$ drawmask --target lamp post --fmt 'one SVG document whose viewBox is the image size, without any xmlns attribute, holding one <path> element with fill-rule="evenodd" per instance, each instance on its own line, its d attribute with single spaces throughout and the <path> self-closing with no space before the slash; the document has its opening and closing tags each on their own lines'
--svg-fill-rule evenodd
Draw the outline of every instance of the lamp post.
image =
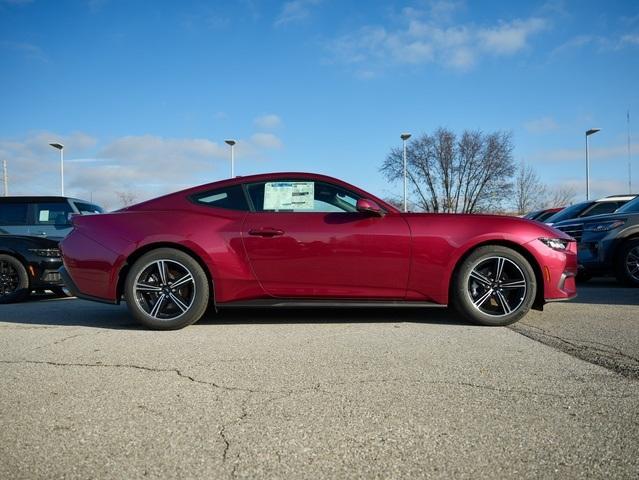
<svg viewBox="0 0 639 480">
<path fill-rule="evenodd" d="M 237 142 L 233 139 L 228 139 L 224 142 L 230 146 L 231 156 L 231 178 L 235 178 L 234 171 L 234 147 L 236 143 Z"/>
<path fill-rule="evenodd" d="M 60 168 L 61 190 L 61 196 L 64 196 L 64 157 L 63 153 L 64 145 L 60 143 L 50 143 L 49 145 L 59 150 L 60 152 Z"/>
<path fill-rule="evenodd" d="M 589 169 L 590 171 L 589 156 L 589 136 L 594 134 L 602 130 L 598 128 L 593 128 L 586 131 L 585 135 L 586 139 L 586 200 L 590 200 L 590 183 L 589 185 L 590 176 Z"/>
<path fill-rule="evenodd" d="M 408 212 L 407 205 L 407 162 L 406 145 L 406 141 L 411 137 L 410 133 L 404 132 L 400 136 L 403 142 L 403 178 L 404 182 L 403 189 L 403 196 L 404 212 Z"/>
</svg>

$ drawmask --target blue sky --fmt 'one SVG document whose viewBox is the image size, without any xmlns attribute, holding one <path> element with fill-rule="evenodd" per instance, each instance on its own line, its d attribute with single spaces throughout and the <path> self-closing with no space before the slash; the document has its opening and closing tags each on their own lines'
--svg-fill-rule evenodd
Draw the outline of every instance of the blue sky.
<svg viewBox="0 0 639 480">
<path fill-rule="evenodd" d="M 406 130 L 416 134 L 443 126 L 455 129 L 512 130 L 516 160 L 531 163 L 548 185 L 574 186 L 578 192 L 577 200 L 584 196 L 584 130 L 593 127 L 603 128 L 591 141 L 592 189 L 596 196 L 627 191 L 626 111 L 631 110 L 633 189 L 639 192 L 639 1 L 466 2 L 462 1 L 364 2 L 339 0 L 244 1 L 0 0 L 0 159 L 8 159 L 11 194 L 56 194 L 59 186 L 57 154 L 47 143 L 58 140 L 65 144 L 67 192 L 117 207 L 116 191 L 135 191 L 139 199 L 229 176 L 227 137 L 238 138 L 236 174 L 286 170 L 318 171 L 342 178 L 384 196 L 400 193 L 400 185 L 388 185 L 377 170 L 390 148 L 399 144 L 399 133 Z"/>
</svg>

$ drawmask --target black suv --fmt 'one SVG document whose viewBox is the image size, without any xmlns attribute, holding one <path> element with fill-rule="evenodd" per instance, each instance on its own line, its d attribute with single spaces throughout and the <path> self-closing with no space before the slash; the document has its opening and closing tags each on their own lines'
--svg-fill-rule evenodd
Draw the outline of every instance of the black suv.
<svg viewBox="0 0 639 480">
<path fill-rule="evenodd" d="M 65 197 L 43 196 L 9 196 L 0 198 L 0 233 L 6 234 L 34 236 L 58 239 L 64 238 L 71 230 L 70 217 L 75 214 L 88 214 L 103 213 L 102 208 L 87 201 Z"/>
<path fill-rule="evenodd" d="M 593 275 L 613 273 L 620 282 L 630 286 L 639 287 L 639 196 L 619 209 L 615 213 L 563 221 L 552 225 L 574 237 L 578 243 L 578 258 L 581 278 L 586 279 Z"/>
</svg>

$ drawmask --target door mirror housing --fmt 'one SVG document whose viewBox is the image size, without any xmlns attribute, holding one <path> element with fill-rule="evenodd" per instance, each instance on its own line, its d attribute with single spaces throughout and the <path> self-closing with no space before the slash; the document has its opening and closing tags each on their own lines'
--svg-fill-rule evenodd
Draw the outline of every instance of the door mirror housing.
<svg viewBox="0 0 639 480">
<path fill-rule="evenodd" d="M 361 198 L 357 200 L 356 207 L 357 211 L 361 213 L 365 213 L 378 216 L 384 216 L 384 212 L 380 206 L 375 202 L 369 199 Z"/>
</svg>

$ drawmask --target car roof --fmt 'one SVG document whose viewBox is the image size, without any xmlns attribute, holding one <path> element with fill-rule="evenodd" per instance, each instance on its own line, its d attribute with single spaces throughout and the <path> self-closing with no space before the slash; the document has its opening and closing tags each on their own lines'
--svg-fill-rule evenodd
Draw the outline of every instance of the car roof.
<svg viewBox="0 0 639 480">
<path fill-rule="evenodd" d="M 0 197 L 0 203 L 21 202 L 27 203 L 36 202 L 63 202 L 69 200 L 91 203 L 87 201 L 71 197 L 55 196 L 6 196 L 4 197 Z"/>
<path fill-rule="evenodd" d="M 634 194 L 629 194 L 625 195 L 613 195 L 601 198 L 595 201 L 598 202 L 605 202 L 624 201 L 628 201 L 633 199 L 638 195 Z"/>
<path fill-rule="evenodd" d="M 134 210 L 140 208 L 148 204 L 153 203 L 178 196 L 188 196 L 206 191 L 211 189 L 222 188 L 228 186 L 286 178 L 291 179 L 309 179 L 330 182 L 362 194 L 366 194 L 370 199 L 380 203 L 385 209 L 395 212 L 400 212 L 397 208 L 369 192 L 349 183 L 334 177 L 321 174 L 305 172 L 273 172 L 244 176 L 238 176 L 200 185 L 144 201 L 137 204 L 122 209 L 119 211 Z"/>
</svg>

